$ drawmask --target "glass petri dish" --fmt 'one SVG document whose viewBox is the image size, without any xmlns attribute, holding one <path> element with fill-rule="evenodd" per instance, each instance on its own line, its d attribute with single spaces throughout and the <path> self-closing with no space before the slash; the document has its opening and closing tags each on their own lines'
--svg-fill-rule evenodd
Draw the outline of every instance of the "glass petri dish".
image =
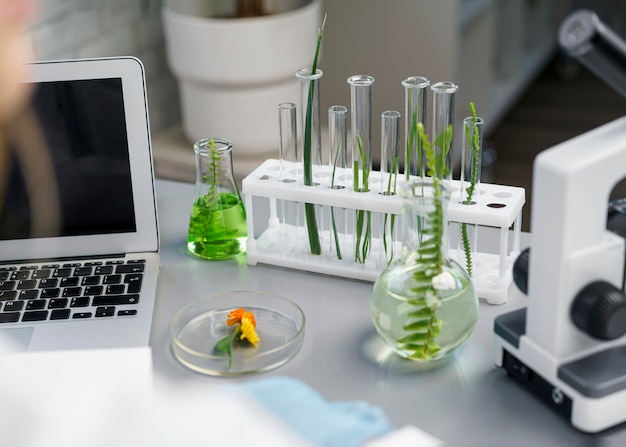
<svg viewBox="0 0 626 447">
<path fill-rule="evenodd" d="M 182 308 L 173 318 L 170 324 L 170 341 L 173 354 L 181 364 L 194 371 L 204 374 L 216 376 L 234 376 L 258 373 L 274 369 L 286 363 L 297 354 L 303 343 L 305 323 L 305 317 L 300 307 L 290 300 L 279 295 L 253 290 L 241 290 L 220 293 L 200 299 Z M 246 342 L 234 342 L 231 360 L 226 353 L 215 349 L 217 342 L 231 333 L 232 329 L 226 325 L 228 312 L 242 307 L 253 312 L 256 320 L 256 330 L 260 340 L 257 346 L 253 346 Z"/>
</svg>

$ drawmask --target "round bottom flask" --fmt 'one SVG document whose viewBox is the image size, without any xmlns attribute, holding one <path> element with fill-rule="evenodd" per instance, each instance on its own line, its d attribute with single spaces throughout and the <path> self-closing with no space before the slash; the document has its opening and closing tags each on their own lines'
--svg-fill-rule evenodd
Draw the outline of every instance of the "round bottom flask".
<svg viewBox="0 0 626 447">
<path fill-rule="evenodd" d="M 442 182 L 427 178 L 407 182 L 401 186 L 404 218 L 404 230 L 403 255 L 401 259 L 390 264 L 376 281 L 370 301 L 371 318 L 377 331 L 385 341 L 397 354 L 408 359 L 424 362 L 441 359 L 451 354 L 465 342 L 475 327 L 478 316 L 478 298 L 470 278 L 463 268 L 447 257 L 447 237 L 448 226 L 445 212 L 449 198 L 448 190 Z"/>
</svg>

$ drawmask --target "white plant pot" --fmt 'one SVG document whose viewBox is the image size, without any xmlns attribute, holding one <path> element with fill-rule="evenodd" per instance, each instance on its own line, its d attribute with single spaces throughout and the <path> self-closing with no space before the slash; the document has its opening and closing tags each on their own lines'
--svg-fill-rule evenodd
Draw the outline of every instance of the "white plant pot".
<svg viewBox="0 0 626 447">
<path fill-rule="evenodd" d="M 279 137 L 277 105 L 282 102 L 297 102 L 300 88 L 294 74 L 297 70 L 311 65 L 321 18 L 322 0 L 313 0 L 310 4 L 296 10 L 268 16 L 238 19 L 205 18 L 177 13 L 165 7 L 163 14 L 168 62 L 179 83 L 183 128 L 187 138 L 192 142 L 207 137 L 221 137 L 230 139 L 238 155 L 257 155 L 278 152 Z"/>
</svg>

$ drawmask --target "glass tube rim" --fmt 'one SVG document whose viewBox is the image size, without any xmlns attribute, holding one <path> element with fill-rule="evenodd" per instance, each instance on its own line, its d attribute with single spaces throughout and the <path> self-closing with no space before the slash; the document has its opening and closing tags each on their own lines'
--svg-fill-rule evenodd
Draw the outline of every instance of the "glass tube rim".
<svg viewBox="0 0 626 447">
<path fill-rule="evenodd" d="M 347 80 L 348 84 L 355 86 L 368 86 L 372 85 L 375 81 L 375 77 L 368 75 L 352 75 L 354 76 L 350 76 Z"/>
<path fill-rule="evenodd" d="M 395 110 L 386 110 L 381 113 L 381 117 L 386 118 L 399 118 L 401 117 L 401 113 L 399 111 Z"/>
<path fill-rule="evenodd" d="M 428 78 L 421 76 L 411 76 L 406 78 L 402 82 L 402 86 L 409 88 L 425 88 L 430 85 L 430 81 Z"/>
<path fill-rule="evenodd" d="M 297 107 L 297 105 L 295 103 L 291 102 L 284 102 L 278 104 L 279 109 L 286 110 L 296 109 Z"/>
<path fill-rule="evenodd" d="M 331 113 L 343 114 L 347 114 L 348 110 L 346 106 L 340 105 L 333 105 L 328 108 L 328 112 Z"/>
<path fill-rule="evenodd" d="M 457 91 L 458 89 L 458 85 L 453 82 L 449 81 L 440 81 L 430 86 L 431 90 L 436 93 L 453 93 Z"/>
<path fill-rule="evenodd" d="M 464 124 L 467 125 L 479 125 L 479 126 L 484 124 L 484 121 L 482 117 L 476 117 L 476 121 L 474 123 L 474 119 L 472 116 L 468 116 L 463 119 Z"/>
<path fill-rule="evenodd" d="M 225 138 L 204 138 L 195 142 L 193 148 L 195 153 L 202 155 L 206 155 L 211 152 L 208 145 L 211 140 L 215 143 L 218 153 L 222 153 L 227 152 L 232 150 L 232 141 Z"/>
<path fill-rule="evenodd" d="M 308 67 L 300 69 L 296 72 L 296 76 L 300 79 L 309 80 L 316 80 L 322 77 L 323 76 L 323 72 L 321 69 L 317 68 L 315 74 L 312 73 L 312 67 Z"/>
</svg>

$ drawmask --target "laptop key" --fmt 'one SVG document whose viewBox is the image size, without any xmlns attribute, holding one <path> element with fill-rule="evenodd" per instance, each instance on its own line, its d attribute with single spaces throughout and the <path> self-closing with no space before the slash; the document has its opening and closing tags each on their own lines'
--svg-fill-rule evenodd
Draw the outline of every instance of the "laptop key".
<svg viewBox="0 0 626 447">
<path fill-rule="evenodd" d="M 53 272 L 49 269 L 40 269 L 35 271 L 34 270 L 31 278 L 34 279 L 42 279 L 49 278 L 52 273 Z"/>
<path fill-rule="evenodd" d="M 65 297 L 69 297 L 80 296 L 82 292 L 82 287 L 66 287 L 63 291 L 62 296 Z"/>
<path fill-rule="evenodd" d="M 20 313 L 18 312 L 4 312 L 0 313 L 0 323 L 8 323 L 17 322 L 19 321 Z"/>
<path fill-rule="evenodd" d="M 50 288 L 54 288 L 58 286 L 59 280 L 55 278 L 44 278 L 46 279 L 40 279 L 38 287 L 41 289 Z"/>
<path fill-rule="evenodd" d="M 57 309 L 66 308 L 68 304 L 68 299 L 66 298 L 59 298 L 57 299 L 53 299 L 49 300 L 48 305 L 48 309 Z"/>
<path fill-rule="evenodd" d="M 87 296 L 84 296 L 80 297 L 75 297 L 71 299 L 70 303 L 70 307 L 85 307 L 89 306 L 90 302 L 90 298 Z"/>
<path fill-rule="evenodd" d="M 1 271 L 3 272 L 0 272 L 0 281 L 4 281 L 8 279 L 9 275 L 9 272 L 5 271 Z"/>
<path fill-rule="evenodd" d="M 22 321 L 24 322 L 41 321 L 47 320 L 49 311 L 45 310 L 39 310 L 37 311 L 25 312 L 22 317 Z"/>
<path fill-rule="evenodd" d="M 21 290 L 18 297 L 21 300 L 28 300 L 37 299 L 39 296 L 39 290 L 37 289 L 31 289 L 29 290 Z"/>
<path fill-rule="evenodd" d="M 50 316 L 50 320 L 58 320 L 69 319 L 70 315 L 70 309 L 54 309 L 56 310 L 52 310 Z"/>
<path fill-rule="evenodd" d="M 85 287 L 83 294 L 85 296 L 91 296 L 98 295 L 102 294 L 103 290 L 103 286 L 87 286 L 89 287 Z"/>
<path fill-rule="evenodd" d="M 52 276 L 56 278 L 57 277 L 66 277 L 70 276 L 72 272 L 72 268 L 58 268 L 53 271 L 53 272 Z"/>
<path fill-rule="evenodd" d="M 139 294 L 123 294 L 121 295 L 109 295 L 97 296 L 93 298 L 92 306 L 97 306 L 130 305 L 137 304 L 139 301 Z"/>
<path fill-rule="evenodd" d="M 0 291 L 11 290 L 15 289 L 16 283 L 17 285 L 16 281 L 12 281 L 8 280 L 9 281 L 0 281 Z"/>
<path fill-rule="evenodd" d="M 41 291 L 40 299 L 45 299 L 56 298 L 60 296 L 60 288 L 46 288 Z"/>
<path fill-rule="evenodd" d="M 101 277 L 99 276 L 84 276 L 81 281 L 81 285 L 84 286 L 92 286 L 99 285 L 100 283 Z"/>
<path fill-rule="evenodd" d="M 74 269 L 74 276 L 85 276 L 92 275 L 93 269 L 92 267 L 78 267 Z"/>
<path fill-rule="evenodd" d="M 145 265 L 143 264 L 127 264 L 123 265 L 118 265 L 115 270 L 115 273 L 141 273 L 145 270 Z"/>
<path fill-rule="evenodd" d="M 10 278 L 12 280 L 22 280 L 30 278 L 31 271 L 29 270 L 18 270 L 20 271 L 15 271 L 11 273 Z"/>
<path fill-rule="evenodd" d="M 26 305 L 26 309 L 29 310 L 36 310 L 45 309 L 47 302 L 46 300 L 29 300 Z"/>
<path fill-rule="evenodd" d="M 4 308 L 4 312 L 13 311 L 19 311 L 23 310 L 25 302 L 23 301 L 9 301 L 5 303 Z"/>
<path fill-rule="evenodd" d="M 98 307 L 96 310 L 95 316 L 98 317 L 110 317 L 115 316 L 115 310 L 116 310 L 114 306 L 108 306 L 104 307 Z"/>
<path fill-rule="evenodd" d="M 9 290 L 7 291 L 0 291 L 0 301 L 10 300 L 14 300 L 15 299 L 17 295 L 17 291 L 13 290 Z"/>
<path fill-rule="evenodd" d="M 125 309 L 127 310 L 122 310 L 118 311 L 117 316 L 132 316 L 137 315 L 137 310 L 135 309 Z"/>
<path fill-rule="evenodd" d="M 107 266 L 99 266 L 94 269 L 94 274 L 97 275 L 108 275 L 112 273 L 113 273 L 113 266 L 109 265 L 105 265 Z"/>
<path fill-rule="evenodd" d="M 114 274 L 112 275 L 108 275 L 103 278 L 103 284 L 117 284 L 121 283 L 122 279 L 122 275 L 120 274 Z"/>
<path fill-rule="evenodd" d="M 124 284 L 116 284 L 114 285 L 107 285 L 105 293 L 108 295 L 124 294 L 126 287 Z"/>
<path fill-rule="evenodd" d="M 72 313 L 72 318 L 75 319 L 87 319 L 92 317 L 94 315 L 90 312 L 77 312 L 73 314 Z"/>
<path fill-rule="evenodd" d="M 60 283 L 60 287 L 73 287 L 78 286 L 79 282 L 79 278 L 77 277 L 65 277 L 61 279 Z"/>
<path fill-rule="evenodd" d="M 18 281 L 17 285 L 17 289 L 19 290 L 30 289 L 35 289 L 37 285 L 37 280 L 29 279 L 25 280 L 22 280 Z"/>
</svg>

